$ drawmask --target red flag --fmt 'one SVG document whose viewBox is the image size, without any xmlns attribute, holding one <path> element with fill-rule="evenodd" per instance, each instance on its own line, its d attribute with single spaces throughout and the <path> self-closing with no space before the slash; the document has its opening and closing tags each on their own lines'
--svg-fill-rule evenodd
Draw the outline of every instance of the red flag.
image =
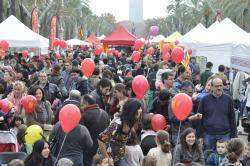
<svg viewBox="0 0 250 166">
<path fill-rule="evenodd" d="M 32 10 L 31 17 L 31 26 L 33 31 L 37 33 L 39 33 L 38 20 L 38 12 L 36 7 Z"/>
<path fill-rule="evenodd" d="M 57 20 L 57 16 L 53 16 L 51 21 L 50 28 L 50 47 L 52 50 L 53 46 L 53 42 L 56 37 L 56 32 Z"/>
</svg>

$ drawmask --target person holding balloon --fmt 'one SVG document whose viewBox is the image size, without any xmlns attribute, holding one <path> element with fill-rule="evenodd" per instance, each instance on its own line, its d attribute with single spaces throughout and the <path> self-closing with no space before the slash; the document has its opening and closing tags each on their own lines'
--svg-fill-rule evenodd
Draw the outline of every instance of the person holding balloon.
<svg viewBox="0 0 250 166">
<path fill-rule="evenodd" d="M 110 124 L 99 136 L 98 142 L 99 146 L 99 149 L 101 153 L 104 157 L 110 159 L 111 157 L 114 161 L 115 165 L 120 166 L 126 166 L 127 164 L 125 158 L 126 153 L 125 150 L 125 146 L 129 138 L 130 130 L 134 127 L 141 117 L 142 112 L 141 103 L 139 100 L 135 99 L 129 99 L 124 105 L 120 116 L 114 119 L 113 120 Z M 110 144 L 111 153 L 106 149 L 106 145 Z"/>
<path fill-rule="evenodd" d="M 33 86 L 29 89 L 28 94 L 34 96 L 35 96 L 37 103 L 37 107 L 32 111 L 34 112 L 27 112 L 26 110 L 26 123 L 28 126 L 34 124 L 36 124 L 42 127 L 44 130 L 49 131 L 47 134 L 52 130 L 53 114 L 50 103 L 46 100 L 44 91 L 41 87 L 37 86 Z M 28 103 L 29 106 L 32 103 Z"/>
<path fill-rule="evenodd" d="M 74 166 L 84 166 L 83 162 L 84 156 L 83 152 L 87 150 L 92 148 L 93 144 L 93 142 L 90 134 L 87 128 L 83 125 L 79 124 L 79 123 L 81 119 L 81 114 L 80 110 L 76 105 L 72 104 L 68 104 L 64 106 L 60 109 L 59 116 L 59 122 L 55 124 L 49 139 L 50 141 L 51 149 L 52 153 L 57 159 L 58 160 L 62 158 L 67 158 L 71 160 L 74 164 Z"/>
<path fill-rule="evenodd" d="M 182 84 L 187 78 L 188 72 L 187 74 L 186 68 L 182 65 L 180 65 L 177 70 L 177 77 L 174 81 L 174 86 L 176 89 L 180 89 Z"/>
<path fill-rule="evenodd" d="M 202 116 L 200 113 L 194 114 L 194 112 L 192 112 L 193 108 L 192 97 L 194 89 L 194 84 L 190 81 L 184 81 L 182 84 L 181 89 L 181 93 L 176 94 L 174 98 L 172 99 L 171 103 L 171 107 L 169 107 L 168 112 L 168 116 L 170 121 L 172 141 L 173 145 L 177 145 L 179 141 L 178 135 L 185 129 L 189 127 L 192 127 L 193 122 L 202 118 Z"/>
</svg>

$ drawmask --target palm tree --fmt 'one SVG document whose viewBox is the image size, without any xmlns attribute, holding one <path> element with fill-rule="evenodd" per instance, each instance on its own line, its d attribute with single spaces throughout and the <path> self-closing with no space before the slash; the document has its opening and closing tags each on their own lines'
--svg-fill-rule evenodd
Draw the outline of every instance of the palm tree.
<svg viewBox="0 0 250 166">
<path fill-rule="evenodd" d="M 224 17 L 228 17 L 237 24 L 241 27 L 249 32 L 250 32 L 250 1 L 248 0 L 239 0 L 235 1 L 231 0 L 224 0 L 224 1 L 218 4 L 222 11 L 223 18 Z"/>
</svg>

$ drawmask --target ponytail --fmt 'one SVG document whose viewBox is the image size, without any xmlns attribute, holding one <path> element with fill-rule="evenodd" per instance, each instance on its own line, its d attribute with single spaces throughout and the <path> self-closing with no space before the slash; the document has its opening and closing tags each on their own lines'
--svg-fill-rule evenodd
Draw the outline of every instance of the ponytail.
<svg viewBox="0 0 250 166">
<path fill-rule="evenodd" d="M 166 153 L 170 153 L 170 149 L 171 145 L 166 139 L 163 143 L 162 145 L 161 143 L 161 148 L 162 152 Z"/>
<path fill-rule="evenodd" d="M 169 136 L 168 132 L 164 131 L 165 130 L 161 130 L 157 132 L 157 140 L 159 143 L 161 147 L 162 152 L 166 153 L 170 153 L 171 144 L 170 144 L 169 140 Z"/>
</svg>

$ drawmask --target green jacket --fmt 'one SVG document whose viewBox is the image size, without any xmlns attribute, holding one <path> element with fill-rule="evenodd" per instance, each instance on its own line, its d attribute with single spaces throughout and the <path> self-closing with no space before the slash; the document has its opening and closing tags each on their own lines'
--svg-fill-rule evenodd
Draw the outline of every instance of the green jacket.
<svg viewBox="0 0 250 166">
<path fill-rule="evenodd" d="M 201 84 L 204 88 L 205 86 L 207 81 L 209 77 L 211 77 L 213 74 L 210 69 L 206 69 L 201 75 Z"/>
</svg>

